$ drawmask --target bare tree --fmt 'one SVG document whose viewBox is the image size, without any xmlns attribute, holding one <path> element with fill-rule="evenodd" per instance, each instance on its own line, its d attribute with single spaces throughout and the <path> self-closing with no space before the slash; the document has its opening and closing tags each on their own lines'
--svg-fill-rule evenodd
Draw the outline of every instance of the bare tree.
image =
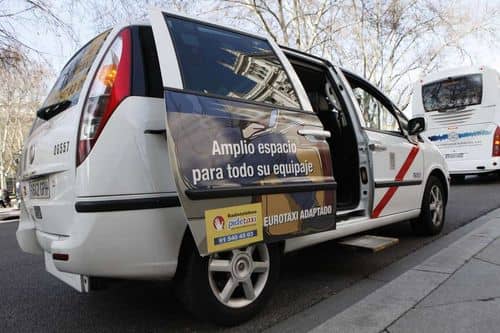
<svg viewBox="0 0 500 333">
<path fill-rule="evenodd" d="M 82 10 L 89 14 L 95 31 L 100 32 L 113 26 L 120 23 L 147 20 L 147 17 L 149 9 L 155 7 L 196 16 L 206 16 L 207 12 L 213 12 L 214 2 L 212 1 L 167 0 L 145 0 L 140 2 L 133 0 L 109 0 L 105 1 L 95 0 L 88 0 L 79 4 L 77 9 Z"/>
<path fill-rule="evenodd" d="M 0 68 L 0 80 L 3 84 L 0 88 L 0 188 L 6 188 L 6 178 L 15 176 L 24 140 L 35 116 L 35 111 L 39 106 L 41 100 L 46 90 L 46 85 L 47 69 L 43 66 L 37 63 L 32 62 L 26 63 L 22 62 L 13 66 Z"/>
<path fill-rule="evenodd" d="M 263 32 L 270 36 L 278 43 L 312 53 L 320 55 L 327 54 L 336 44 L 334 36 L 356 23 L 342 18 L 344 8 L 344 0 L 274 0 L 270 1 L 262 0 L 223 0 L 219 2 L 218 9 L 234 20 L 246 24 L 247 28 Z"/>
<path fill-rule="evenodd" d="M 457 56 L 466 58 L 470 52 L 467 43 L 468 39 L 494 38 L 495 24 L 500 18 L 500 7 L 493 7 L 487 4 L 472 8 L 473 4 L 462 3 L 461 7 L 450 1 L 394 0 L 366 1 L 352 0 L 351 5 L 345 8 L 346 16 L 357 20 L 357 24 L 350 29 L 342 32 L 338 37 L 346 41 L 340 52 L 335 52 L 338 57 L 342 56 L 343 63 L 357 71 L 388 93 L 404 109 L 408 104 L 413 81 L 419 72 L 426 74 L 447 64 L 446 60 Z"/>
<path fill-rule="evenodd" d="M 15 1 L 7 0 L 0 0 L 0 67 L 12 66 L 20 64 L 19 60 L 24 59 L 28 59 L 30 53 L 39 53 L 39 51 L 29 45 L 20 38 L 17 31 L 19 26 L 30 27 L 37 29 L 43 28 L 45 30 L 58 34 L 62 32 L 71 37 L 74 38 L 73 30 L 61 17 L 56 11 L 55 6 L 51 0 L 19 0 Z"/>
<path fill-rule="evenodd" d="M 500 16 L 500 6 L 487 3 L 461 3 L 439 0 L 255 0 L 222 0 L 217 7 L 238 22 L 245 23 L 251 28 L 265 32 L 279 43 L 324 57 L 360 73 L 391 96 L 403 109 L 408 105 L 412 82 L 417 72 L 428 73 L 442 66 L 452 53 L 467 57 L 469 53 L 466 41 L 471 38 L 494 38 Z"/>
<path fill-rule="evenodd" d="M 122 20 L 147 19 L 147 7 L 154 6 L 185 13 L 268 35 L 280 44 L 302 50 L 325 58 L 360 73 L 391 96 L 403 110 L 408 105 L 412 83 L 420 73 L 428 73 L 448 64 L 451 59 L 471 62 L 469 41 L 490 38 L 492 42 L 498 42 L 497 32 L 500 19 L 500 4 L 479 0 L 474 2 L 438 0 L 212 0 L 208 1 L 158 0 L 147 0 L 140 4 L 131 0 L 111 0 L 107 2 L 93 0 L 86 2 L 88 11 L 92 13 L 94 25 L 102 29 Z"/>
</svg>

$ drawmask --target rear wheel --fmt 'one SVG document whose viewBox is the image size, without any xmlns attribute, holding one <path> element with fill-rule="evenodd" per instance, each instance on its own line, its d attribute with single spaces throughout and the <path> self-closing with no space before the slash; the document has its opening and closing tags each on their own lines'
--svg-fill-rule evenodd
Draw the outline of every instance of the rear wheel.
<svg viewBox="0 0 500 333">
<path fill-rule="evenodd" d="M 428 236 L 439 234 L 443 228 L 445 219 L 445 214 L 446 202 L 444 186 L 440 180 L 436 176 L 431 176 L 427 182 L 422 203 L 421 212 L 419 218 L 411 222 L 412 228 L 417 235 Z"/>
<path fill-rule="evenodd" d="M 279 277 L 279 271 L 281 251 L 279 246 L 262 243 L 248 246 L 244 248 L 218 253 L 202 258 L 195 249 L 186 256 L 184 264 L 183 276 L 178 279 L 177 292 L 187 309 L 202 319 L 226 326 L 231 326 L 239 324 L 250 319 L 258 313 L 269 298 L 274 287 Z"/>
</svg>

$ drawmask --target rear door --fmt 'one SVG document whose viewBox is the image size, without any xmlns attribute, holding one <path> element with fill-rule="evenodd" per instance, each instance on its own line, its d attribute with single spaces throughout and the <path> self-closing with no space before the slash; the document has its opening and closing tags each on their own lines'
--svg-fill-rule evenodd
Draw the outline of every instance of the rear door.
<svg viewBox="0 0 500 333">
<path fill-rule="evenodd" d="M 154 10 L 151 16 L 163 80 L 166 108 L 167 139 L 171 166 L 182 206 L 201 255 L 245 246 L 257 242 L 271 242 L 335 228 L 335 183 L 332 173 L 332 163 L 326 138 L 331 134 L 323 130 L 322 124 L 314 113 L 296 76 L 283 54 L 275 45 L 267 40 L 229 29 Z"/>
</svg>

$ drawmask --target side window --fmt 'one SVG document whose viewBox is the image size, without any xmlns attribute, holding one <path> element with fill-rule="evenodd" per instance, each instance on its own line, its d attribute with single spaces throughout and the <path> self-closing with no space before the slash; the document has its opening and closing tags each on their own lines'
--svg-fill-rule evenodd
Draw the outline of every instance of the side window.
<svg viewBox="0 0 500 333">
<path fill-rule="evenodd" d="M 267 41 L 246 35 L 183 19 L 166 16 L 166 20 L 173 39 L 185 89 L 204 94 L 235 98 L 292 108 L 300 108 L 294 88 L 283 66 Z"/>
<path fill-rule="evenodd" d="M 402 133 L 397 117 L 379 99 L 368 91 L 361 87 L 352 88 L 359 105 L 365 122 L 365 128 L 380 131 L 389 132 Z"/>
<path fill-rule="evenodd" d="M 109 30 L 96 37 L 88 43 L 73 56 L 63 69 L 61 73 L 47 97 L 42 107 L 44 107 L 58 103 L 67 100 L 71 101 L 72 106 L 77 103 L 84 83 L 91 66 L 93 63 L 97 54 L 109 34 Z"/>
</svg>

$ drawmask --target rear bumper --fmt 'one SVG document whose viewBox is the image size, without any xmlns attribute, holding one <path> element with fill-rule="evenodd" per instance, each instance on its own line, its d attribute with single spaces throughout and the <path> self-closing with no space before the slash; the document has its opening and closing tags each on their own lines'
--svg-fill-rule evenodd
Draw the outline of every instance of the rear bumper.
<svg viewBox="0 0 500 333">
<path fill-rule="evenodd" d="M 21 250 L 27 253 L 36 254 L 43 254 L 44 251 L 38 242 L 36 235 L 36 229 L 34 221 L 31 219 L 27 213 L 25 206 L 22 203 L 20 206 L 20 219 L 16 233 L 16 238 Z"/>
<path fill-rule="evenodd" d="M 492 158 L 481 160 L 475 160 L 453 161 L 447 160 L 449 171 L 451 175 L 459 175 L 476 174 L 492 172 L 496 171 L 500 171 L 500 157 L 492 157 Z"/>
<path fill-rule="evenodd" d="M 66 261 L 54 260 L 54 266 L 58 271 L 91 276 L 130 279 L 169 279 L 173 277 L 177 268 L 177 263 L 180 247 L 186 226 L 185 218 L 180 207 L 168 208 L 89 213 L 75 213 L 70 236 L 54 235 L 37 230 L 31 216 L 27 214 L 21 214 L 21 220 L 16 234 L 19 245 L 23 251 L 37 254 L 46 253 L 51 256 L 55 253 L 67 254 L 70 259 Z"/>
</svg>

